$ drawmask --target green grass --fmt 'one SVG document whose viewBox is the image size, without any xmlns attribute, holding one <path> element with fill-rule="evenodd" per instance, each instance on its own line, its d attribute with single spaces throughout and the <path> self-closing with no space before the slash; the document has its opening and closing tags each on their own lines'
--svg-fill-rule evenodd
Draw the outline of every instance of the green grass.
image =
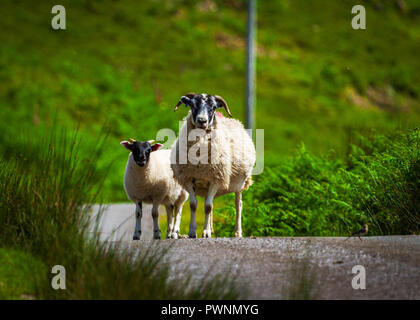
<svg viewBox="0 0 420 320">
<path fill-rule="evenodd" d="M 155 248 L 142 248 L 145 254 L 138 257 L 123 248 L 109 248 L 95 240 L 86 241 L 86 203 L 128 201 L 122 186 L 127 153 L 118 143 L 130 137 L 140 140 L 154 139 L 159 129 L 168 128 L 178 131 L 178 121 L 186 115 L 185 108 L 173 114 L 173 107 L 181 95 L 190 91 L 218 94 L 226 99 L 235 118 L 244 120 L 245 31 L 246 1 L 182 1 L 61 1 L 67 10 L 67 31 L 55 31 L 50 27 L 52 2 L 43 0 L 37 2 L 4 0 L 0 4 L 0 117 L 2 124 L 0 135 L 0 257 L 11 262 L 0 267 L 1 298 L 27 297 L 80 299 L 89 298 L 235 298 L 239 295 L 221 278 L 206 286 L 182 291 L 183 285 L 167 282 L 169 270 L 156 268 L 165 253 L 155 253 Z M 401 134 L 397 132 L 418 127 L 420 122 L 420 23 L 420 5 L 416 0 L 395 1 L 366 0 L 367 30 L 357 31 L 350 28 L 352 1 L 279 0 L 258 2 L 257 98 L 256 127 L 265 130 L 265 170 L 244 197 L 244 233 L 258 235 L 345 235 L 367 221 L 372 234 L 419 233 L 418 202 L 418 131 Z M 22 260 L 40 271 L 41 279 L 50 279 L 49 269 L 56 264 L 66 265 L 68 274 L 68 291 L 52 291 L 48 281 L 33 279 L 25 268 L 16 267 Z M 233 198 L 226 195 L 215 202 L 215 235 L 233 235 Z M 180 232 L 187 233 L 190 214 L 186 204 Z M 202 205 L 197 226 L 202 229 Z M 59 127 L 63 132 L 50 136 Z M 77 128 L 80 140 L 72 134 Z"/>
<path fill-rule="evenodd" d="M 15 153 L 11 150 L 0 157 L 0 248 L 0 297 L 7 299 L 31 297 L 38 299 L 237 299 L 239 295 L 227 275 L 210 274 L 201 284 L 191 283 L 189 278 L 170 280 L 170 270 L 168 265 L 162 262 L 168 252 L 155 244 L 139 244 L 137 251 L 121 243 L 100 243 L 98 233 L 89 233 L 89 216 L 90 204 L 98 202 L 98 192 L 105 177 L 98 174 L 93 159 L 99 155 L 103 142 L 99 142 L 89 155 L 81 155 L 81 143 L 76 133 L 69 137 L 65 132 L 38 137 L 27 137 L 15 136 L 14 142 L 25 147 L 24 151 Z M 66 290 L 55 290 L 51 288 L 51 268 L 55 265 L 63 265 L 66 269 Z"/>
<path fill-rule="evenodd" d="M 168 127 L 178 132 L 178 122 L 185 114 L 185 108 L 174 114 L 171 110 L 181 95 L 189 91 L 216 93 L 226 98 L 235 117 L 243 120 L 245 60 L 244 42 L 246 10 L 245 1 L 214 1 L 214 6 L 206 6 L 194 1 L 106 1 L 99 3 L 92 1 L 62 1 L 67 10 L 67 31 L 53 31 L 50 25 L 52 3 L 40 0 L 35 7 L 32 2 L 4 0 L 0 5 L 1 12 L 6 12 L 0 22 L 0 117 L 3 121 L 0 148 L 6 150 L 19 148 L 13 142 L 14 135 L 24 127 L 30 135 L 38 135 L 49 129 L 57 118 L 58 124 L 71 128 L 78 127 L 86 145 L 83 153 L 89 153 L 104 130 L 110 134 L 100 156 L 95 159 L 96 168 L 105 172 L 111 162 L 112 167 L 102 189 L 103 199 L 108 202 L 126 201 L 122 180 L 127 153 L 118 143 L 129 137 L 144 140 L 154 138 L 159 129 Z M 383 1 L 380 7 L 376 1 L 366 1 L 367 30 L 357 31 L 350 28 L 352 1 L 260 1 L 258 5 L 257 127 L 265 129 L 266 167 L 278 165 L 291 154 L 301 142 L 317 156 L 335 149 L 337 157 L 343 157 L 347 152 L 351 131 L 366 133 L 373 129 L 381 133 L 418 126 L 420 118 L 419 92 L 420 84 L 420 42 L 419 7 L 416 1 L 405 1 L 406 9 L 399 9 L 394 0 Z"/>
<path fill-rule="evenodd" d="M 244 235 L 265 236 L 343 236 L 360 229 L 363 224 L 369 223 L 369 235 L 410 234 L 420 234 L 419 198 L 420 174 L 420 133 L 418 128 L 407 132 L 395 133 L 391 136 L 375 135 L 369 138 L 358 136 L 349 155 L 343 160 L 338 160 L 333 157 L 319 157 L 312 154 L 302 145 L 295 155 L 281 165 L 267 169 L 264 175 L 258 176 L 251 192 L 245 192 L 243 217 Z M 219 223 L 215 226 L 217 236 L 229 236 L 233 233 L 235 212 L 233 196 L 230 196 L 230 201 L 219 213 Z"/>
<path fill-rule="evenodd" d="M 24 252 L 10 249 L 0 248 L 0 299 L 33 299 L 38 288 L 43 282 L 49 282 L 46 277 L 47 271 L 47 267 L 40 260 L 33 256 Z"/>
</svg>

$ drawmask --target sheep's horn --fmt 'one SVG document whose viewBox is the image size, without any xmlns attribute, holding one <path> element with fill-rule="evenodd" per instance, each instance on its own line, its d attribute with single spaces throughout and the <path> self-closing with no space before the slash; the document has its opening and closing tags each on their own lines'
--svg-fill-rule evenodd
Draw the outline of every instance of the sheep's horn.
<svg viewBox="0 0 420 320">
<path fill-rule="evenodd" d="M 191 92 L 184 95 L 185 96 L 191 99 L 191 97 L 192 99 L 195 95 L 196 94 Z M 174 109 L 174 113 L 182 103 L 181 99 L 176 105 Z"/>
<path fill-rule="evenodd" d="M 230 111 L 226 101 L 220 96 L 216 95 L 215 98 L 219 103 L 221 103 L 224 108 L 229 116 L 232 117 L 232 115 Z"/>
<path fill-rule="evenodd" d="M 148 140 L 147 142 L 150 144 L 154 143 L 156 141 L 154 140 Z"/>
<path fill-rule="evenodd" d="M 174 109 L 174 113 L 182 103 L 180 100 L 176 105 Z"/>
<path fill-rule="evenodd" d="M 131 138 L 129 138 L 129 140 L 131 143 L 135 143 L 137 141 Z"/>
</svg>

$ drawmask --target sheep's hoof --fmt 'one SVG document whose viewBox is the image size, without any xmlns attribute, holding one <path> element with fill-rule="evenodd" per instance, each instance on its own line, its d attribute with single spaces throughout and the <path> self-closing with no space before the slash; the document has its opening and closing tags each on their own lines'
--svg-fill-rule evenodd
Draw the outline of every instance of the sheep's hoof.
<svg viewBox="0 0 420 320">
<path fill-rule="evenodd" d="M 204 230 L 203 233 L 202 238 L 211 238 L 211 230 Z"/>
<path fill-rule="evenodd" d="M 161 237 L 161 233 L 160 230 L 156 230 L 158 231 L 154 231 L 153 239 L 154 238 L 155 239 L 159 239 L 160 241 Z"/>
<path fill-rule="evenodd" d="M 133 236 L 133 240 L 140 240 L 141 232 L 142 231 L 136 231 Z"/>
<path fill-rule="evenodd" d="M 178 233 L 176 232 L 170 232 L 172 233 L 168 233 L 166 237 L 168 239 L 178 239 Z"/>
<path fill-rule="evenodd" d="M 189 232 L 188 237 L 189 238 L 197 238 L 195 231 L 194 233 L 190 232 Z"/>
<path fill-rule="evenodd" d="M 234 237 L 238 238 L 242 238 L 242 232 L 236 231 L 235 230 Z"/>
</svg>

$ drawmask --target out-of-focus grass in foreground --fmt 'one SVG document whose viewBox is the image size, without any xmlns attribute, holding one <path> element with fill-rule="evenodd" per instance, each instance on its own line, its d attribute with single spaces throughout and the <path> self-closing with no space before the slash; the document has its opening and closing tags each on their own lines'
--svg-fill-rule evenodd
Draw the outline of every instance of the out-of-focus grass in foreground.
<svg viewBox="0 0 420 320">
<path fill-rule="evenodd" d="M 190 278 L 171 280 L 169 267 L 162 262 L 166 253 L 155 245 L 139 245 L 135 250 L 119 243 L 101 243 L 96 233 L 89 233 L 89 204 L 97 202 L 97 194 L 105 177 L 98 175 L 93 162 L 98 155 L 101 148 L 101 141 L 89 155 L 81 156 L 79 152 L 80 139 L 75 135 L 69 137 L 64 131 L 58 135 L 54 133 L 48 136 L 23 138 L 15 137 L 15 143 L 20 144 L 19 152 L 11 151 L 0 156 L 0 297 L 7 299 L 19 298 L 52 299 L 234 299 L 239 296 L 231 282 L 227 280 L 228 275 L 214 275 L 199 284 L 190 283 Z M 50 282 L 52 277 L 51 268 L 55 265 L 63 265 L 66 269 L 66 290 L 53 290 Z"/>
</svg>

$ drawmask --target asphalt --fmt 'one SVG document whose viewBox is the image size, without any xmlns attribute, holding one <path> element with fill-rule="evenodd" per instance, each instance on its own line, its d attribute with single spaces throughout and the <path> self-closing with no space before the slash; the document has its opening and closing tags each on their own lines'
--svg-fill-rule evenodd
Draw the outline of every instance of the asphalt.
<svg viewBox="0 0 420 320">
<path fill-rule="evenodd" d="M 132 241 L 135 225 L 135 205 L 132 203 L 125 203 L 123 204 L 118 204 L 106 205 L 102 207 L 95 205 L 92 207 L 91 216 L 92 221 L 96 221 L 92 225 L 91 232 L 98 232 L 102 241 L 108 240 L 109 241 Z M 153 222 L 151 214 L 152 206 L 153 205 L 145 204 L 143 206 L 142 227 L 142 232 L 140 240 L 153 240 Z M 101 207 L 100 219 L 98 227 L 98 230 L 93 230 Z M 163 208 L 160 208 L 159 212 L 163 215 Z"/>
<path fill-rule="evenodd" d="M 210 274 L 220 273 L 228 274 L 243 297 L 251 299 L 297 299 L 301 298 L 320 299 L 420 299 L 420 236 L 395 236 L 352 238 L 348 239 L 340 237 L 295 237 L 239 238 L 186 239 L 170 240 L 152 240 L 151 206 L 145 206 L 142 221 L 142 235 L 140 241 L 131 241 L 135 223 L 134 214 L 134 204 L 119 204 L 108 206 L 104 211 L 99 230 L 102 240 L 122 241 L 135 250 L 142 250 L 149 242 L 169 249 L 165 262 L 170 266 L 173 279 L 190 275 L 194 282 L 200 283 Z M 366 289 L 353 289 L 351 280 L 358 274 L 352 273 L 352 269 L 359 265 L 364 268 L 366 277 Z"/>
</svg>

